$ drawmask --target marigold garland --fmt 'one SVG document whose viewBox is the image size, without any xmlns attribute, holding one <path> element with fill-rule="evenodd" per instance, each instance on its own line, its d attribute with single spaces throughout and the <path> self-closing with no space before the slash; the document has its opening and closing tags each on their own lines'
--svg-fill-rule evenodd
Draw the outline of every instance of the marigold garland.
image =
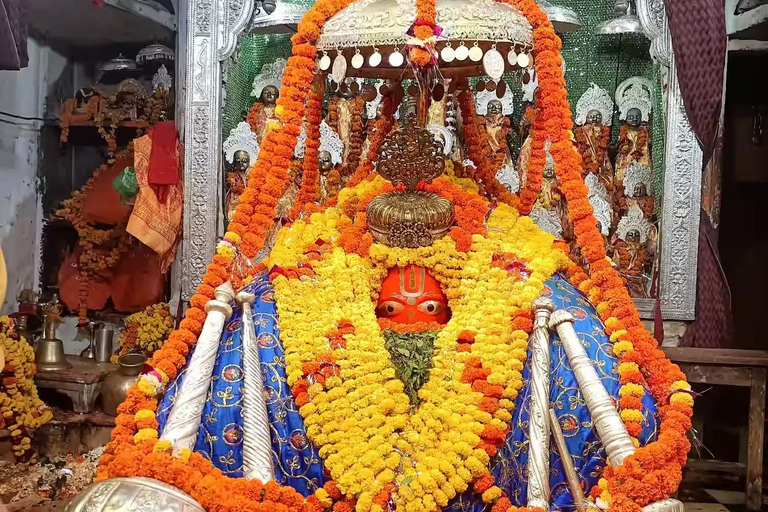
<svg viewBox="0 0 768 512">
<path fill-rule="evenodd" d="M 319 129 L 322 119 L 322 105 L 325 80 L 323 76 L 318 76 L 307 100 L 307 116 L 305 124 L 306 134 L 301 187 L 288 217 L 294 219 L 298 218 L 301 211 L 305 209 L 309 204 L 319 201 L 320 197 L 320 179 L 318 159 L 320 140 L 320 133 Z"/>
<path fill-rule="evenodd" d="M 397 506 L 406 510 L 431 511 L 446 505 L 448 500 L 488 473 L 487 462 L 504 440 L 521 377 L 528 332 L 513 329 L 508 319 L 530 308 L 530 303 L 541 291 L 545 279 L 569 260 L 561 251 L 550 251 L 553 238 L 540 232 L 528 218 L 519 218 L 514 210 L 503 204 L 490 214 L 488 238 L 475 235 L 470 253 L 461 253 L 449 236 L 429 247 L 415 250 L 394 249 L 375 244 L 369 247 L 372 269 L 358 253 L 346 251 L 342 232 L 344 204 L 352 195 L 371 197 L 387 187 L 382 180 L 376 188 L 364 182 L 340 199 L 338 207 L 313 215 L 309 221 L 300 220 L 280 235 L 268 263 L 286 269 L 301 265 L 310 267 L 316 278 L 308 281 L 284 271 L 273 275 L 289 382 L 298 400 L 309 438 L 317 445 L 326 467 L 344 495 L 357 498 L 356 511 L 368 512 L 376 495 L 390 482 L 398 483 Z M 411 263 L 428 267 L 445 287 L 453 317 L 434 340 L 437 353 L 431 379 L 418 392 L 423 405 L 409 415 L 409 400 L 390 362 L 371 300 L 390 266 Z M 525 253 L 533 270 L 526 281 L 490 264 L 492 254 L 503 246 Z M 451 406 L 469 415 L 465 421 L 432 431 L 435 424 L 449 422 Z M 344 337 L 343 348 L 327 334 L 347 322 L 355 329 Z M 469 328 L 475 333 L 470 351 L 457 350 L 459 336 Z M 339 411 L 350 406 L 350 412 L 334 416 L 347 421 L 327 420 L 324 411 Z M 487 501 L 495 501 L 501 494 L 496 486 L 482 493 Z M 352 430 L 368 421 L 378 427 L 363 434 Z M 363 355 L 380 351 L 382 356 L 362 367 Z M 318 368 L 339 367 L 339 375 L 318 375 Z M 316 240 L 325 240 L 332 249 L 318 254 Z M 323 312 L 310 313 L 309 303 L 327 304 Z M 451 190 L 446 179 L 436 180 L 434 189 Z M 484 278 L 482 287 L 474 280 L 478 267 Z M 353 225 L 365 214 L 361 211 L 346 223 Z M 447 375 L 454 375 L 454 383 L 445 388 Z M 383 456 L 380 467 L 375 465 L 376 454 Z M 475 370 L 455 372 L 464 365 Z M 365 198 L 357 203 L 362 211 L 366 202 Z M 448 470 L 439 461 L 450 461 Z M 499 300 L 487 300 L 497 292 Z"/>
<path fill-rule="evenodd" d="M 144 311 L 133 314 L 125 318 L 125 327 L 117 341 L 119 345 L 118 351 L 112 357 L 112 362 L 116 363 L 119 356 L 136 351 L 140 351 L 148 357 L 152 356 L 154 352 L 162 347 L 173 328 L 175 321 L 173 316 L 171 316 L 168 303 L 159 303 L 148 307 Z M 196 308 L 191 316 L 195 317 L 193 321 L 201 324 L 205 321 L 204 313 L 202 317 L 198 311 L 202 308 Z"/>
<path fill-rule="evenodd" d="M 610 140 L 610 128 L 606 125 L 602 125 L 600 131 L 597 147 L 594 156 L 590 148 L 590 144 L 584 129 L 578 130 L 574 134 L 578 149 L 581 155 L 583 170 L 582 174 L 585 178 L 589 174 L 595 174 L 599 173 L 600 169 L 603 165 Z"/>
<path fill-rule="evenodd" d="M 0 321 L 0 346 L 5 358 L 5 367 L 0 370 L 0 428 L 6 428 L 10 433 L 12 450 L 17 463 L 24 463 L 33 459 L 35 452 L 31 444 L 31 431 L 50 421 L 52 417 L 51 410 L 38 398 L 38 392 L 33 380 L 36 369 L 33 350 L 30 344 L 15 331 L 13 322 L 8 316 L 1 316 Z"/>
</svg>

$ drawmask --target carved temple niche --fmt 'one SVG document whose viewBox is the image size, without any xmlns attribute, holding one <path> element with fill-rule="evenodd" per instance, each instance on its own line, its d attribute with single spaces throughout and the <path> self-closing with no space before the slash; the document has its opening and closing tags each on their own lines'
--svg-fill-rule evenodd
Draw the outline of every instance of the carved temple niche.
<svg viewBox="0 0 768 512">
<path fill-rule="evenodd" d="M 265 104 L 263 91 L 277 72 L 271 68 L 279 57 L 288 57 L 272 52 L 267 58 L 263 49 L 252 50 L 266 39 L 273 48 L 279 46 L 279 33 L 288 24 L 297 22 L 308 5 L 280 1 L 271 16 L 264 12 L 264 5 L 253 0 L 195 0 L 189 4 L 187 31 L 190 51 L 187 65 L 186 132 L 186 192 L 182 279 L 183 298 L 189 298 L 199 283 L 207 263 L 214 253 L 217 237 L 223 234 L 230 186 L 237 186 L 236 174 L 226 174 L 233 166 L 248 167 L 255 159 L 254 154 L 260 142 L 260 131 L 269 121 L 269 109 L 253 105 Z M 644 186 L 643 169 L 631 169 L 631 193 L 621 202 L 609 197 L 610 208 L 619 203 L 620 213 L 606 235 L 609 239 L 618 231 L 621 218 L 627 217 L 620 232 L 634 240 L 656 237 L 657 241 L 648 275 L 658 274 L 662 314 L 665 319 L 690 320 L 694 318 L 697 246 L 701 178 L 700 169 L 701 153 L 686 118 L 676 79 L 669 34 L 662 0 L 638 0 L 638 13 L 650 42 L 650 57 L 662 64 L 651 85 L 654 105 L 653 128 L 658 140 L 651 149 L 655 178 L 653 188 L 660 192 L 650 207 L 645 195 L 653 197 L 651 187 Z M 632 229 L 639 219 L 636 211 L 646 212 L 651 208 L 657 224 L 648 228 Z M 610 114 L 614 123 L 611 162 L 615 166 L 615 140 L 629 112 L 621 116 Z M 639 298 L 636 303 L 645 318 L 653 317 L 656 301 L 652 298 Z M 569 37 L 565 37 L 563 53 L 575 76 L 579 73 L 574 52 L 567 54 Z M 519 170 L 517 152 L 524 149 L 513 145 L 507 168 Z M 526 111 L 515 99 L 515 114 L 508 116 L 517 123 Z M 629 88 L 636 101 L 645 87 L 638 82 Z M 636 251 L 622 249 L 622 262 L 637 256 Z M 535 89 L 535 76 L 523 86 L 525 95 Z M 604 83 L 613 101 L 618 83 Z M 235 82 L 249 89 L 243 93 L 232 93 Z M 247 66 L 241 66 L 250 54 L 261 55 Z M 510 81 L 514 94 L 520 98 L 519 84 Z M 577 99 L 586 90 L 588 83 L 579 91 L 572 91 Z M 329 168 L 334 170 L 339 163 L 331 156 Z M 334 155 L 338 145 L 329 144 L 330 154 Z M 252 34 L 265 32 L 271 35 L 251 38 Z M 262 76 L 261 84 L 254 84 L 257 74 Z M 334 119 L 329 117 L 328 122 L 333 129 Z M 618 184 L 624 188 L 623 175 Z"/>
<path fill-rule="evenodd" d="M 243 130 L 235 134 L 225 148 L 224 143 L 238 127 L 240 111 L 232 115 L 226 107 L 235 103 L 228 84 L 238 70 L 237 62 L 244 54 L 243 48 L 254 43 L 248 39 L 255 34 L 269 34 L 261 38 L 268 43 L 261 46 L 267 48 L 284 34 L 290 33 L 308 7 L 308 3 L 285 1 L 275 2 L 255 0 L 189 0 L 187 7 L 186 23 L 187 61 L 186 65 L 185 138 L 185 173 L 184 234 L 180 268 L 182 299 L 188 300 L 200 283 L 207 264 L 214 254 L 218 236 L 222 235 L 226 220 L 227 172 L 233 165 L 245 168 L 254 164 L 259 145 Z M 253 80 L 251 75 L 244 108 L 247 113 L 255 99 L 248 104 Z M 289 54 L 290 47 L 287 34 L 284 38 L 285 59 Z M 255 75 L 266 61 L 253 66 Z M 237 177 L 230 175 L 230 181 L 237 183 Z"/>
<path fill-rule="evenodd" d="M 699 222 L 700 218 L 702 151 L 688 121 L 681 95 L 674 63 L 674 58 L 663 0 L 637 0 L 638 13 L 644 30 L 651 41 L 651 54 L 666 72 L 666 79 L 662 84 L 666 92 L 665 110 L 664 114 L 666 127 L 664 150 L 663 196 L 660 217 L 660 237 L 658 261 L 660 293 L 662 316 L 665 320 L 693 320 L 695 316 Z M 643 317 L 652 318 L 654 301 L 636 301 Z"/>
</svg>

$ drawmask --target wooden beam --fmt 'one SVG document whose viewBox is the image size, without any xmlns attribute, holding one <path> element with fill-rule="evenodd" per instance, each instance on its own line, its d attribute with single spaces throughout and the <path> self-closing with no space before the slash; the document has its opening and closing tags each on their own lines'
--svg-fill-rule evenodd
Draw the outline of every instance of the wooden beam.
<svg viewBox="0 0 768 512">
<path fill-rule="evenodd" d="M 766 368 L 754 369 L 750 393 L 750 401 L 748 433 L 747 488 L 747 509 L 752 510 L 760 510 L 762 505 L 763 444 L 764 434 L 766 387 Z"/>
<path fill-rule="evenodd" d="M 662 349 L 671 361 L 677 363 L 691 363 L 724 366 L 737 366 L 768 367 L 768 351 L 732 349 L 708 349 L 676 347 L 666 347 Z"/>
<path fill-rule="evenodd" d="M 746 387 L 752 387 L 752 373 L 755 368 L 733 367 L 725 367 L 680 363 L 679 367 L 685 374 L 689 382 Z"/>
</svg>

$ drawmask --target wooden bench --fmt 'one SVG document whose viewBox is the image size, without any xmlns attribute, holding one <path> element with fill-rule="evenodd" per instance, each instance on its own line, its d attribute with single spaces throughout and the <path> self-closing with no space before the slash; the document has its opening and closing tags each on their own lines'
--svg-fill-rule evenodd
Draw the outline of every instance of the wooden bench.
<svg viewBox="0 0 768 512">
<path fill-rule="evenodd" d="M 768 351 L 724 349 L 678 348 L 663 348 L 665 352 L 672 362 L 678 364 L 690 382 L 720 385 L 746 387 L 750 389 L 748 432 L 748 446 L 746 468 L 746 502 L 748 510 L 760 510 L 762 505 L 763 441 L 764 437 L 766 396 L 766 378 L 768 366 Z M 702 469 L 710 468 L 716 470 L 722 468 L 725 463 L 718 461 L 697 461 L 696 466 Z M 731 464 L 735 468 L 743 468 L 743 465 Z"/>
</svg>

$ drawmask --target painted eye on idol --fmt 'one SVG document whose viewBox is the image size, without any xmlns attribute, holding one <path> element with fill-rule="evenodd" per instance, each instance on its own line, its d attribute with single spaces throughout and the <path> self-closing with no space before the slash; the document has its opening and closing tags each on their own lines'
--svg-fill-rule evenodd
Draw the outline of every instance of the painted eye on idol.
<svg viewBox="0 0 768 512">
<path fill-rule="evenodd" d="M 386 301 L 378 306 L 378 311 L 379 315 L 384 316 L 394 316 L 398 314 L 404 310 L 404 306 L 398 302 L 394 301 Z"/>
<path fill-rule="evenodd" d="M 421 312 L 426 314 L 433 315 L 437 315 L 441 313 L 445 308 L 444 304 L 437 301 L 426 301 L 418 305 L 417 309 Z"/>
</svg>

